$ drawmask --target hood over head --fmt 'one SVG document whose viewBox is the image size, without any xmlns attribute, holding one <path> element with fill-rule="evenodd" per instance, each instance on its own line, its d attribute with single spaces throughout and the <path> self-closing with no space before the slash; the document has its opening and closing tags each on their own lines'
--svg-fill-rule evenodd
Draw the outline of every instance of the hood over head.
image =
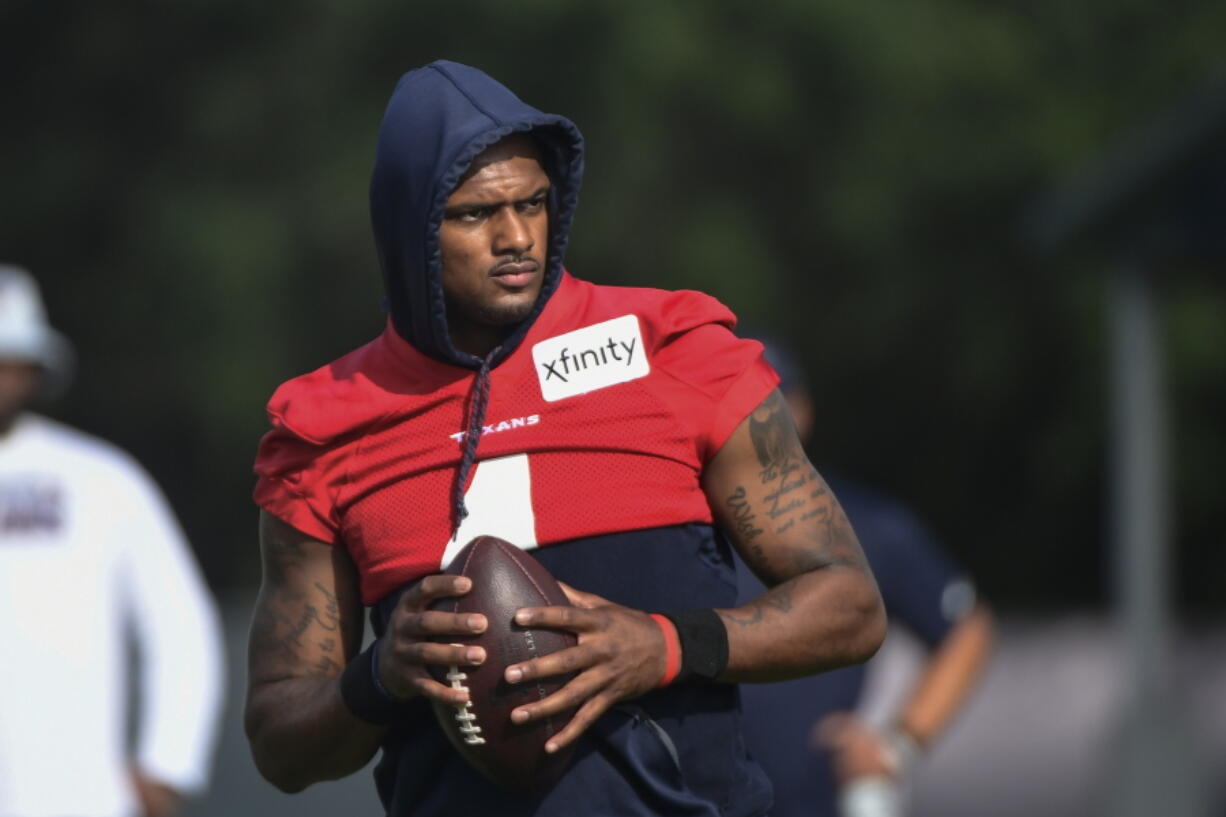
<svg viewBox="0 0 1226 817">
<path fill-rule="evenodd" d="M 564 253 L 583 172 L 583 138 L 575 125 L 564 117 L 544 113 L 520 101 L 509 89 L 477 69 L 450 61 L 437 61 L 402 76 L 386 109 L 380 130 L 370 190 L 372 222 L 393 326 L 399 335 L 424 354 L 447 363 L 473 369 L 496 365 L 517 347 L 561 279 Z M 551 184 L 548 206 L 550 223 L 545 275 L 535 309 L 486 361 L 455 348 L 448 333 L 438 239 L 445 203 L 474 159 L 482 151 L 512 133 L 529 132 L 537 139 Z"/>
</svg>

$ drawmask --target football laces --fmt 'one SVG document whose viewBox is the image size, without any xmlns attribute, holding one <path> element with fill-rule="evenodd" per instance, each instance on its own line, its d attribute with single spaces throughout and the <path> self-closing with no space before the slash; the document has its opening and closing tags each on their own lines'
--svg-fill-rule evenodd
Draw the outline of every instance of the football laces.
<svg viewBox="0 0 1226 817">
<path fill-rule="evenodd" d="M 458 724 L 458 728 L 466 745 L 483 745 L 486 741 L 481 735 L 482 729 L 476 722 L 476 714 L 471 711 L 472 703 L 471 698 L 462 704 L 453 704 L 454 717 Z M 453 689 L 469 692 L 464 683 L 467 679 L 467 674 L 461 671 L 458 665 L 450 665 L 446 678 Z"/>
</svg>

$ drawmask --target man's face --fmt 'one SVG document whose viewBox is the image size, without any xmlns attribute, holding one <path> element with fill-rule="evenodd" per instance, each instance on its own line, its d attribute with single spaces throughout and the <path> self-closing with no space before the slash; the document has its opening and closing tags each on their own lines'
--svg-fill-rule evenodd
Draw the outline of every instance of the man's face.
<svg viewBox="0 0 1226 817">
<path fill-rule="evenodd" d="M 41 381 L 41 369 L 34 363 L 22 360 L 0 359 L 0 431 L 7 431 L 18 414 L 26 408 L 33 399 Z"/>
<path fill-rule="evenodd" d="M 538 150 L 532 138 L 521 135 L 507 138 L 481 153 L 446 202 L 439 238 L 442 266 L 442 282 L 447 301 L 449 328 L 456 347 L 473 354 L 484 354 L 500 342 L 507 329 L 526 318 L 535 304 L 545 276 L 548 239 L 548 216 L 546 204 L 550 181 L 541 164 Z"/>
</svg>

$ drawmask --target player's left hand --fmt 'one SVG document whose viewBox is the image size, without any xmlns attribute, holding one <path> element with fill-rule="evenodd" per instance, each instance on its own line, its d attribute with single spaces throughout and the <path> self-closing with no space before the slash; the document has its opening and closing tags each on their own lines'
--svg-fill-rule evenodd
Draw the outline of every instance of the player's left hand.
<svg viewBox="0 0 1226 817">
<path fill-rule="evenodd" d="M 875 728 L 858 716 L 850 712 L 836 712 L 827 716 L 817 723 L 811 735 L 811 742 L 830 752 L 835 775 L 840 783 L 845 784 L 858 778 L 871 777 L 898 777 L 900 771 L 893 753 L 885 739 Z"/>
<path fill-rule="evenodd" d="M 571 709 L 577 710 L 567 725 L 546 743 L 546 752 L 554 752 L 574 741 L 601 715 L 617 702 L 642 695 L 657 686 L 665 672 L 665 643 L 658 626 L 647 613 L 618 605 L 594 594 L 579 591 L 563 583 L 559 583 L 574 606 L 529 607 L 518 610 L 514 621 L 522 626 L 569 630 L 578 636 L 578 645 L 537 659 L 509 666 L 504 673 L 508 682 L 517 683 L 569 673 L 576 673 L 574 678 L 552 695 L 536 703 L 518 708 L 511 715 L 513 722 L 524 723 Z"/>
</svg>

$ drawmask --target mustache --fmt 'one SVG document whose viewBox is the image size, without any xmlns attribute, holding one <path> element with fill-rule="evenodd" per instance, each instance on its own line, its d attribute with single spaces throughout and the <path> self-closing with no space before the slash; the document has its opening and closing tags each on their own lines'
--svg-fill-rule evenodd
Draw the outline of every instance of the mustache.
<svg viewBox="0 0 1226 817">
<path fill-rule="evenodd" d="M 489 275 L 495 275 L 507 267 L 517 265 L 530 264 L 538 268 L 542 267 L 542 262 L 540 259 L 530 255 L 523 255 L 515 257 L 503 259 L 489 269 Z"/>
</svg>

